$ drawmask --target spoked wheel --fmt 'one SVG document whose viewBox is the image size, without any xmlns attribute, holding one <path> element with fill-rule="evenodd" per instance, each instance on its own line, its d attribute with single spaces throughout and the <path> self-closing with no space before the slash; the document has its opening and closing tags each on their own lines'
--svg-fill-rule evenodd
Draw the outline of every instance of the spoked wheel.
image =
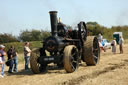
<svg viewBox="0 0 128 85">
<path fill-rule="evenodd" d="M 30 58 L 30 64 L 32 72 L 36 74 L 41 73 L 43 69 L 42 65 L 38 63 L 38 59 L 40 55 L 40 50 L 39 52 L 40 49 L 39 48 L 35 48 L 34 50 L 33 48 Z"/>
<path fill-rule="evenodd" d="M 66 46 L 64 50 L 64 67 L 66 71 L 66 72 L 70 73 L 76 71 L 76 69 L 77 69 L 79 65 L 78 60 L 78 48 L 77 50 L 76 46 L 72 45 L 68 45 L 70 46 Z"/>
<path fill-rule="evenodd" d="M 86 41 L 84 43 L 83 54 L 83 58 L 87 65 L 96 65 L 98 62 L 100 58 L 100 50 L 98 41 L 97 37 L 92 36 L 88 36 Z"/>
</svg>

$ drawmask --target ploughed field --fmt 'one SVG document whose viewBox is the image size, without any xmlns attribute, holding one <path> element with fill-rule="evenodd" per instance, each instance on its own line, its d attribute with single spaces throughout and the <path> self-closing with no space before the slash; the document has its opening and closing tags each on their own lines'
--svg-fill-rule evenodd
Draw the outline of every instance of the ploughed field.
<svg viewBox="0 0 128 85">
<path fill-rule="evenodd" d="M 109 49 L 105 52 L 101 52 L 101 55 L 99 64 L 96 65 L 98 66 L 86 66 L 86 65 L 83 61 L 80 65 L 77 71 L 72 73 L 66 73 L 66 71 L 62 68 L 63 69 L 58 69 L 56 66 L 51 64 L 46 72 L 39 74 L 34 74 L 30 71 L 24 71 L 24 65 L 23 63 L 19 63 L 18 66 L 18 73 L 8 74 L 7 72 L 8 68 L 6 65 L 5 70 L 5 76 L 4 78 L 0 78 L 0 85 L 128 85 L 128 44 L 125 44 L 124 49 L 124 54 L 119 54 L 119 48 L 117 45 L 117 54 L 112 54 L 111 49 Z"/>
</svg>

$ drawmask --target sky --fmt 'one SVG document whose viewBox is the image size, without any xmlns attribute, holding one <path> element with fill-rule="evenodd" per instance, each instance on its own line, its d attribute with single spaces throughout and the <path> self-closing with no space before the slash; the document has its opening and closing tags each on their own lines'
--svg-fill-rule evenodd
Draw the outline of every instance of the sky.
<svg viewBox="0 0 128 85">
<path fill-rule="evenodd" d="M 50 22 L 49 11 L 58 11 L 58 12 L 57 16 L 61 18 L 61 21 L 65 24 L 72 26 L 77 26 L 77 24 L 81 21 L 89 22 L 90 21 L 95 21 L 99 23 L 100 25 L 108 27 L 115 26 L 119 26 L 119 25 L 123 26 L 124 25 L 128 25 L 128 0 L 0 0 L 0 33 L 10 33 L 17 36 L 24 30 L 28 29 L 29 30 L 35 29 L 40 30 L 45 30 L 50 31 Z"/>
</svg>

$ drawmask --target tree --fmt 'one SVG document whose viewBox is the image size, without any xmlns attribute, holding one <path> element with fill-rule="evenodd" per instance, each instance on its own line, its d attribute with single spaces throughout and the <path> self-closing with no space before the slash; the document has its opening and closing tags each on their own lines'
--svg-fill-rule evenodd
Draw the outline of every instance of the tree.
<svg viewBox="0 0 128 85">
<path fill-rule="evenodd" d="M 88 33 L 89 31 L 91 35 L 98 35 L 99 33 L 103 34 L 104 32 L 103 33 L 104 27 L 100 25 L 96 22 L 87 22 L 87 27 Z"/>
<path fill-rule="evenodd" d="M 18 42 L 18 39 L 14 36 L 12 34 L 4 33 L 5 34 L 0 34 L 0 43 L 4 43 L 13 42 Z"/>
<path fill-rule="evenodd" d="M 21 31 L 19 38 L 20 40 L 25 41 L 32 41 L 32 36 L 30 31 L 26 30 L 25 31 Z"/>
<path fill-rule="evenodd" d="M 28 30 L 22 31 L 19 37 L 21 39 L 19 40 L 26 41 L 42 41 L 43 40 L 50 35 L 50 32 L 46 31 L 41 30 L 43 31 L 33 29 L 33 30 L 28 31 L 30 30 Z"/>
<path fill-rule="evenodd" d="M 51 35 L 50 32 L 42 30 L 41 33 L 41 40 L 45 40 L 47 37 Z"/>
</svg>

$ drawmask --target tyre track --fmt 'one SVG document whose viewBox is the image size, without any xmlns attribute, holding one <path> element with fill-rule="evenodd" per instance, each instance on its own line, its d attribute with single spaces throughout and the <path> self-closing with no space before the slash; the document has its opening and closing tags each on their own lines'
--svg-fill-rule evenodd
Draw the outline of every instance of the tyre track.
<svg viewBox="0 0 128 85">
<path fill-rule="evenodd" d="M 90 74 L 81 76 L 77 78 L 66 81 L 62 83 L 61 84 L 62 85 L 77 85 L 84 81 L 86 81 L 88 79 L 93 79 L 99 76 L 100 75 L 102 75 L 108 72 L 112 72 L 113 70 L 121 68 L 127 65 L 128 65 L 128 59 L 124 59 L 126 60 L 123 60 L 123 62 L 116 64 L 111 64 L 111 66 L 107 67 L 102 70 L 98 70 Z M 60 84 L 59 84 L 59 85 L 60 85 Z"/>
</svg>

